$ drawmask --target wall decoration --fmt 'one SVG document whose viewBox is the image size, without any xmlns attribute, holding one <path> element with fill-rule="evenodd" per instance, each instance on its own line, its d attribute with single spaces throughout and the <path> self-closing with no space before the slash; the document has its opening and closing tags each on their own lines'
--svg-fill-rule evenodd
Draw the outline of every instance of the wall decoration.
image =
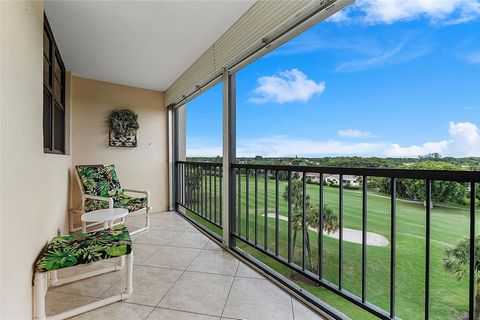
<svg viewBox="0 0 480 320">
<path fill-rule="evenodd" d="M 116 147 L 137 147 L 137 131 L 139 128 L 138 119 L 138 115 L 131 110 L 127 109 L 122 109 L 118 110 L 115 110 L 111 113 L 109 121 L 109 146 Z"/>
</svg>

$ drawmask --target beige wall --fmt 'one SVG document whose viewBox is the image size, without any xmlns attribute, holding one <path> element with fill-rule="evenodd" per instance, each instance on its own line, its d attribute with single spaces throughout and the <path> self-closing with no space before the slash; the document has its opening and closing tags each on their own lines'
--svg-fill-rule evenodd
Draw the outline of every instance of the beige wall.
<svg viewBox="0 0 480 320">
<path fill-rule="evenodd" d="M 162 211 L 167 209 L 168 203 L 168 140 L 167 111 L 164 107 L 164 93 L 76 77 L 72 77 L 71 91 L 72 137 L 72 143 L 71 148 L 74 164 L 115 164 L 123 187 L 150 191 L 153 211 Z M 140 128 L 137 134 L 138 146 L 134 148 L 120 148 L 108 146 L 108 127 L 107 122 L 110 112 L 118 108 L 130 108 L 138 114 Z M 74 206 L 79 204 L 78 191 L 74 191 Z M 77 182 L 73 179 L 74 190 L 78 189 Z"/>
<path fill-rule="evenodd" d="M 66 225 L 68 194 L 68 171 L 71 165 L 71 156 L 44 154 L 43 149 L 42 125 L 43 101 L 43 67 L 42 63 L 43 45 L 43 1 L 0 1 L 0 59 L 1 63 L 0 82 L 0 136 L 1 144 L 0 167 L 1 182 L 0 189 L 0 224 L 1 260 L 0 265 L 1 319 L 32 319 L 32 266 L 37 256 L 48 240 L 56 234 L 57 227 L 66 232 Z"/>
<path fill-rule="evenodd" d="M 163 93 L 112 84 L 75 77 L 71 78 L 70 119 L 66 122 L 73 138 L 67 141 L 72 155 L 53 155 L 43 153 L 42 119 L 43 107 L 43 1 L 0 1 L 0 140 L 1 144 L 0 163 L 0 319 L 32 319 L 32 279 L 33 263 L 44 245 L 56 234 L 58 228 L 66 234 L 70 185 L 77 182 L 69 180 L 72 164 L 83 163 L 113 163 L 117 165 L 119 176 L 125 187 L 151 190 L 154 211 L 167 209 L 168 158 L 167 153 L 167 112 L 164 106 Z M 106 122 L 109 112 L 118 107 L 129 107 L 139 113 L 138 148 L 111 148 L 107 147 L 108 129 Z"/>
</svg>

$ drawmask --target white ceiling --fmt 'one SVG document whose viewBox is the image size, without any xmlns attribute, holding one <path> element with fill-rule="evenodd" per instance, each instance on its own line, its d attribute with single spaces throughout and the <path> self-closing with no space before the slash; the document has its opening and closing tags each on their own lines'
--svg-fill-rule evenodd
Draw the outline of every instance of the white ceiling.
<svg viewBox="0 0 480 320">
<path fill-rule="evenodd" d="M 209 47 L 244 13 L 252 6 L 254 0 L 202 1 L 178 1 L 45 1 L 45 10 L 67 69 L 80 76 L 93 79 L 117 83 L 143 88 L 164 91 Z"/>
</svg>

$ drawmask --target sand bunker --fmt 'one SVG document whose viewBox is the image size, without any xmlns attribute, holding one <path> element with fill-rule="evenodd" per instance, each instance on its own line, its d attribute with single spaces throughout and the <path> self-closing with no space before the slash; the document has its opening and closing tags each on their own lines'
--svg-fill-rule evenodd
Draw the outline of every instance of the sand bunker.
<svg viewBox="0 0 480 320">
<path fill-rule="evenodd" d="M 387 238 L 380 234 L 375 233 L 371 232 L 367 232 L 367 239 L 366 243 L 370 246 L 377 246 L 381 247 L 390 245 Z M 349 242 L 360 244 L 362 244 L 362 232 L 359 230 L 351 229 L 347 228 L 343 228 L 343 240 Z M 325 230 L 323 233 L 324 235 L 332 238 L 339 239 L 339 231 L 328 234 Z M 279 214 L 279 219 L 283 221 L 288 221 L 288 217 L 283 216 Z M 269 213 L 267 217 L 275 219 L 275 213 Z M 315 228 L 309 227 L 308 229 L 315 232 L 319 231 Z"/>
</svg>

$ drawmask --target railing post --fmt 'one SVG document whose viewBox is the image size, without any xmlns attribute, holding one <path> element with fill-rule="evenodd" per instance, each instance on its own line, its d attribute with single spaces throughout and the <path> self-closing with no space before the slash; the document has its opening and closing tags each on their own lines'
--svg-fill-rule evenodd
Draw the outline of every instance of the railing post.
<svg viewBox="0 0 480 320">
<path fill-rule="evenodd" d="M 235 176 L 231 164 L 236 161 L 236 113 L 235 78 L 235 74 L 229 74 L 225 68 L 223 75 L 223 180 L 222 200 L 223 228 L 223 242 L 225 247 L 231 247 L 235 246 L 235 239 L 231 236 L 231 232 L 235 230 Z"/>
<path fill-rule="evenodd" d="M 179 179 L 177 163 L 179 159 L 179 129 L 180 131 L 179 122 L 179 109 L 177 108 L 172 111 L 173 119 L 173 135 L 172 133 L 173 141 L 173 153 L 172 151 L 173 159 L 173 165 L 172 163 L 173 169 L 173 190 L 173 208 L 175 209 L 177 208 L 179 188 Z"/>
<path fill-rule="evenodd" d="M 175 192 L 175 186 L 176 188 L 174 181 L 175 171 L 174 148 L 175 150 L 174 141 L 174 137 L 173 139 L 175 128 L 174 119 L 174 109 L 169 107 L 168 112 L 168 169 L 169 167 L 168 174 L 168 210 L 175 210 L 174 196 Z"/>
</svg>

